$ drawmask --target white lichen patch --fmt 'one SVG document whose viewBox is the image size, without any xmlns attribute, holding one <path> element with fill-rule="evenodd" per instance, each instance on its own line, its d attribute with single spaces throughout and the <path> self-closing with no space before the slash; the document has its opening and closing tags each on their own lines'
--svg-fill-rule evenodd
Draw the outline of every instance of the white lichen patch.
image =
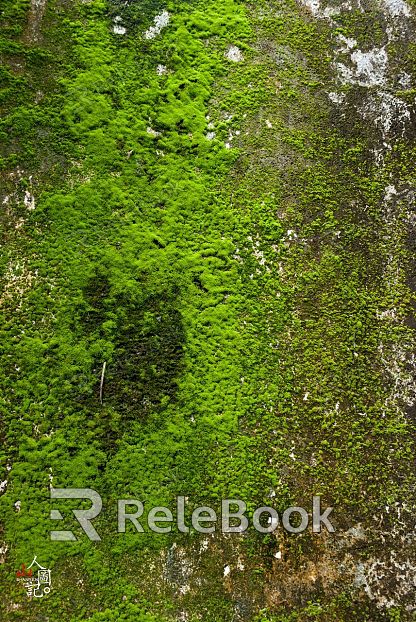
<svg viewBox="0 0 416 622">
<path fill-rule="evenodd" d="M 405 17 L 407 18 L 411 16 L 411 11 L 409 5 L 403 0 L 383 0 L 382 2 L 385 8 L 391 17 L 395 18 L 400 17 Z"/>
<path fill-rule="evenodd" d="M 26 190 L 24 195 L 24 199 L 23 199 L 25 207 L 30 211 L 34 210 L 35 208 L 35 199 L 33 195 L 30 191 Z"/>
<path fill-rule="evenodd" d="M 356 565 L 354 582 L 357 587 L 362 589 L 367 595 L 380 608 L 388 608 L 401 606 L 406 601 L 406 611 L 416 611 L 416 565 L 411 553 L 411 545 L 415 544 L 414 527 L 414 509 L 396 503 L 386 507 L 379 516 L 373 516 L 380 526 L 385 524 L 385 528 L 379 531 L 379 536 L 384 545 L 384 550 L 379 557 L 367 559 Z M 403 543 L 407 544 L 403 548 Z"/>
<path fill-rule="evenodd" d="M 321 16 L 321 7 L 320 0 L 303 0 L 302 4 L 309 9 L 315 17 Z"/>
<path fill-rule="evenodd" d="M 160 136 L 160 132 L 159 132 L 155 130 L 149 126 L 146 131 L 147 131 L 148 134 L 154 137 L 156 137 Z"/>
<path fill-rule="evenodd" d="M 154 17 L 154 25 L 149 28 L 143 35 L 145 39 L 149 40 L 154 38 L 161 33 L 162 29 L 168 26 L 170 19 L 170 14 L 166 11 L 164 11 L 160 14 Z"/>
<path fill-rule="evenodd" d="M 191 581 L 194 570 L 192 560 L 188 556 L 188 552 L 183 548 L 174 543 L 167 552 L 164 567 L 164 576 L 166 581 L 174 587 L 178 596 L 185 596 L 191 589 Z"/>
<path fill-rule="evenodd" d="M 404 89 L 410 89 L 412 85 L 412 79 L 410 75 L 406 72 L 404 71 L 399 74 L 398 78 L 398 82 L 400 86 Z"/>
<path fill-rule="evenodd" d="M 357 42 L 356 40 L 352 38 L 348 38 L 341 34 L 338 34 L 337 37 L 338 41 L 340 44 L 340 51 L 347 51 L 351 50 L 357 46 Z"/>
<path fill-rule="evenodd" d="M 348 529 L 347 531 L 342 534 L 342 537 L 347 538 L 353 545 L 355 541 L 359 540 L 363 541 L 367 539 L 367 535 L 365 529 L 361 523 L 357 523 L 357 524 Z"/>
<path fill-rule="evenodd" d="M 400 344 L 388 345 L 381 343 L 378 349 L 380 354 L 380 358 L 387 376 L 390 378 L 391 389 L 390 394 L 385 402 L 386 409 L 395 409 L 399 414 L 401 411 L 401 404 L 405 404 L 409 407 L 413 406 L 416 400 L 416 382 L 415 378 L 416 364 L 416 358 L 411 349 L 411 344 Z"/>
<path fill-rule="evenodd" d="M 317 18 L 323 19 L 327 19 L 332 22 L 332 17 L 339 15 L 342 9 L 351 10 L 351 5 L 349 1 L 344 2 L 338 6 L 328 6 L 322 9 L 320 0 L 301 0 L 301 3 Z"/>
<path fill-rule="evenodd" d="M 5 563 L 6 557 L 7 552 L 9 547 L 8 546 L 4 541 L 0 546 L 0 564 L 1 564 Z"/>
<path fill-rule="evenodd" d="M 121 25 L 122 18 L 120 16 L 116 16 L 114 19 L 113 30 L 114 34 L 123 35 L 126 33 L 126 28 Z"/>
<path fill-rule="evenodd" d="M 30 288 L 37 275 L 37 271 L 34 273 L 29 271 L 26 266 L 25 260 L 13 260 L 9 262 L 2 279 L 3 283 L 3 290 L 0 297 L 0 306 L 7 300 L 12 300 L 15 298 L 20 298 L 19 306 L 24 295 Z"/>
<path fill-rule="evenodd" d="M 327 7 L 323 10 L 322 15 L 322 17 L 326 19 L 330 19 L 335 16 L 339 15 L 341 11 L 339 7 Z M 347 3 L 344 3 L 342 6 L 344 7 Z"/>
<path fill-rule="evenodd" d="M 260 239 L 257 235 L 257 239 L 253 241 L 252 236 L 248 236 L 248 240 L 250 244 L 251 248 L 251 253 L 261 267 L 262 267 L 268 272 L 270 272 L 270 267 L 268 266 L 268 262 L 264 252 L 260 247 Z"/>
<path fill-rule="evenodd" d="M 253 248 L 253 254 L 261 266 L 262 266 L 266 264 L 266 259 L 264 255 L 264 252 L 257 248 Z"/>
<path fill-rule="evenodd" d="M 398 319 L 397 311 L 396 307 L 391 309 L 387 309 L 383 311 L 377 311 L 377 318 L 380 320 L 386 320 L 394 322 Z"/>
<path fill-rule="evenodd" d="M 345 100 L 346 96 L 345 93 L 329 92 L 328 95 L 328 99 L 329 97 L 330 101 L 336 104 L 342 104 Z"/>
<path fill-rule="evenodd" d="M 385 202 L 391 201 L 391 200 L 393 197 L 397 196 L 398 193 L 396 188 L 394 185 L 390 184 L 389 185 L 385 187 L 385 193 L 384 198 Z"/>
<path fill-rule="evenodd" d="M 360 108 L 360 112 L 363 118 L 374 124 L 380 131 L 383 139 L 385 149 L 390 149 L 390 134 L 394 128 L 394 132 L 397 136 L 405 134 L 406 126 L 411 122 L 411 116 L 409 107 L 407 103 L 389 92 L 384 90 L 379 91 L 370 95 L 364 102 Z"/>
<path fill-rule="evenodd" d="M 231 45 L 225 53 L 225 57 L 230 61 L 235 62 L 240 62 L 244 60 L 244 59 L 243 55 L 241 51 L 237 46 L 233 45 Z"/>
<path fill-rule="evenodd" d="M 344 84 L 352 84 L 369 87 L 384 85 L 386 84 L 386 76 L 388 65 L 388 56 L 385 48 L 374 48 L 366 53 L 360 50 L 354 50 L 351 54 L 351 62 L 353 66 L 349 67 L 340 61 L 336 65 L 340 81 Z"/>
</svg>

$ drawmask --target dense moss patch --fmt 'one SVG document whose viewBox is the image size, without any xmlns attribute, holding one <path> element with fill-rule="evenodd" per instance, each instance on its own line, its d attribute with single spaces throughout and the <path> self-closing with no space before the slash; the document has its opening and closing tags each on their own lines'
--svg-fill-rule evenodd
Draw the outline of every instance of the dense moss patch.
<svg viewBox="0 0 416 622">
<path fill-rule="evenodd" d="M 386 219 L 385 188 L 393 180 L 399 186 L 414 185 L 414 136 L 409 133 L 394 141 L 382 168 L 372 158 L 382 139 L 360 116 L 361 86 L 343 87 L 345 111 L 327 99 L 335 80 L 333 60 L 336 32 L 294 2 L 165 2 L 124 3 L 95 1 L 77 4 L 49 3 L 38 42 L 26 39 L 28 3 L 6 1 L 1 17 L 3 74 L 1 134 L 5 253 L 2 262 L 1 479 L 8 482 L 0 501 L 7 555 L 0 571 L 8 619 L 129 620 L 201 619 L 214 622 L 233 620 L 371 620 L 406 619 L 406 611 L 379 612 L 362 590 L 343 585 L 341 541 L 251 533 L 233 540 L 218 536 L 206 545 L 200 535 L 115 534 L 117 498 L 132 497 L 152 505 L 174 506 L 178 493 L 188 497 L 187 520 L 197 504 L 218 506 L 223 497 L 244 498 L 250 516 L 256 506 L 272 504 L 280 511 L 292 503 L 309 505 L 313 493 L 336 507 L 336 525 L 342 533 L 361 521 L 371 529 L 373 541 L 347 549 L 360 562 L 383 551 L 372 519 L 387 505 L 412 500 L 413 475 L 408 472 L 414 436 L 389 371 L 396 360 L 401 374 L 407 363 L 401 349 L 414 338 L 406 322 L 412 299 L 405 200 L 397 201 L 394 224 Z M 50 483 L 57 487 L 94 487 L 103 495 L 105 511 L 95 523 L 103 541 L 91 545 L 65 514 L 79 541 L 58 544 L 49 540 Z M 15 569 L 35 556 L 52 568 L 55 586 L 49 598 L 31 602 L 15 583 Z M 339 32 L 369 46 L 385 44 L 385 24 L 379 13 L 370 11 L 361 22 L 355 12 L 343 15 Z M 170 21 L 155 39 L 143 38 L 156 14 L 168 10 Z M 127 30 L 123 35 L 114 31 L 115 22 Z M 104 362 L 105 372 L 101 404 L 100 383 Z M 411 46 L 406 61 L 413 68 Z"/>
</svg>

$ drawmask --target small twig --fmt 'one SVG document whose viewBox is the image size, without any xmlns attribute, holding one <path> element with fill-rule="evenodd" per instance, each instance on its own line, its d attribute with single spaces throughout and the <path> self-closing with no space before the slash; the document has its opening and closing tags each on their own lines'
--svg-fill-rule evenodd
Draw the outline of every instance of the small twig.
<svg viewBox="0 0 416 622">
<path fill-rule="evenodd" d="M 100 388 L 100 402 L 102 405 L 103 401 L 103 393 L 104 381 L 106 366 L 107 363 L 105 362 L 104 361 L 103 365 L 101 377 Z"/>
</svg>

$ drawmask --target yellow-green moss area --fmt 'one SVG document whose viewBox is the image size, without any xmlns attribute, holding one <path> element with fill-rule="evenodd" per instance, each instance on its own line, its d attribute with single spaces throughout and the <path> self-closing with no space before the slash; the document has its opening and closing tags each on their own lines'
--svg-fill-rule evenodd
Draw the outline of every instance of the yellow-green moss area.
<svg viewBox="0 0 416 622">
<path fill-rule="evenodd" d="M 320 585 L 289 603 L 272 598 L 282 577 L 274 557 L 281 546 L 293 569 L 320 553 L 313 538 L 263 537 L 251 532 L 244 539 L 216 539 L 203 557 L 199 535 L 115 534 L 117 498 L 139 498 L 148 509 L 156 504 L 173 507 L 177 494 L 189 497 L 189 512 L 198 505 L 218 506 L 225 496 L 245 499 L 250 514 L 258 505 L 307 505 L 314 493 L 334 507 L 339 530 L 367 520 L 381 507 L 399 500 L 411 503 L 415 477 L 407 469 L 413 452 L 413 430 L 400 405 L 391 399 L 392 383 L 383 361 L 414 338 L 405 322 L 412 297 L 408 282 L 406 204 L 397 207 L 394 237 L 385 218 L 385 186 L 414 184 L 414 138 L 397 140 L 381 169 L 370 156 L 378 141 L 353 108 L 358 93 L 347 89 L 347 121 L 326 97 L 334 80 L 334 32 L 294 2 L 152 2 L 126 5 L 98 0 L 73 5 L 48 3 L 39 41 L 26 38 L 29 2 L 6 1 L 0 20 L 3 88 L 1 95 L 1 178 L 4 182 L 2 284 L 0 465 L 8 482 L 0 503 L 7 553 L 0 575 L 7 620 L 137 620 L 145 622 L 179 619 L 212 621 L 407 620 L 398 608 L 383 614 L 356 589 L 336 583 L 326 592 Z M 95 523 L 103 542 L 90 544 L 75 527 L 78 543 L 50 542 L 49 486 L 95 488 L 103 496 L 105 511 Z M 35 556 L 53 570 L 53 589 L 49 597 L 30 602 L 15 580 L 15 570 Z M 343 33 L 378 45 L 381 25 L 369 14 L 366 28 L 352 16 L 342 25 Z M 152 40 L 142 36 L 162 10 L 169 11 L 170 23 Z M 240 555 L 245 571 L 224 582 L 224 564 Z M 102 405 L 98 396 L 103 363 L 107 365 Z M 239 63 L 227 58 L 231 45 L 240 50 Z M 122 24 L 126 34 L 114 33 L 114 24 Z M 35 210 L 26 209 L 34 196 Z"/>
</svg>

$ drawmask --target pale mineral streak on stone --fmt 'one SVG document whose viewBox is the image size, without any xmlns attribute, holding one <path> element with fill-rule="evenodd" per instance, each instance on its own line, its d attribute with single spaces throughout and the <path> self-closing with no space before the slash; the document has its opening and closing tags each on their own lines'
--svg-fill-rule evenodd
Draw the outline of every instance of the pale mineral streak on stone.
<svg viewBox="0 0 416 622">
<path fill-rule="evenodd" d="M 415 508 L 405 512 L 397 504 L 392 507 L 388 506 L 372 525 L 359 525 L 339 535 L 345 544 L 345 555 L 336 562 L 330 556 L 321 558 L 318 575 L 326 565 L 326 573 L 340 577 L 344 573 L 343 580 L 351 582 L 381 609 L 405 606 L 407 611 L 416 611 L 416 575 L 414 522 Z M 410 105 L 397 94 L 398 86 L 405 90 L 412 88 L 412 77 L 399 66 L 386 46 L 359 49 L 357 40 L 337 34 L 338 47 L 335 51 L 333 62 L 336 82 L 349 87 L 365 87 L 360 91 L 362 100 L 356 109 L 365 123 L 375 128 L 379 143 L 373 149 L 375 165 L 384 167 L 385 155 L 392 151 L 396 141 L 404 138 L 412 120 Z M 406 276 L 398 249 L 402 248 L 406 231 L 416 231 L 416 220 L 412 206 L 414 202 L 408 190 L 399 188 L 393 180 L 384 188 L 383 207 L 383 230 L 379 232 L 386 245 L 386 253 L 383 278 L 385 289 L 393 294 Z M 384 418 L 393 412 L 400 420 L 405 421 L 405 406 L 412 407 L 416 400 L 416 359 L 412 338 L 404 336 L 396 343 L 380 341 L 378 359 L 386 377 L 387 395 L 380 417 Z M 406 43 L 410 35 L 414 39 L 414 26 L 411 7 L 403 0 L 377 0 L 385 20 L 383 28 L 388 42 Z M 351 552 L 350 547 L 356 540 L 363 540 L 375 535 L 383 541 L 383 546 L 373 557 L 361 559 Z M 332 26 L 337 27 L 336 13 L 329 13 L 318 0 L 299 0 L 316 18 L 327 19 Z M 377 317 L 380 322 L 402 324 L 403 320 L 394 306 L 377 309 Z M 348 114 L 349 97 L 332 86 L 326 93 L 332 104 L 343 105 Z M 362 10 L 362 6 L 352 1 L 348 9 L 345 2 L 338 7 L 340 11 L 355 9 Z M 387 516 L 392 522 L 384 531 L 381 527 Z M 311 582 L 312 573 L 303 579 Z"/>
<path fill-rule="evenodd" d="M 43 18 L 46 8 L 47 4 L 47 0 L 31 0 L 30 10 L 29 11 L 27 27 L 25 33 L 24 38 L 31 42 L 36 42 L 40 40 L 41 36 L 41 27 Z"/>
</svg>

